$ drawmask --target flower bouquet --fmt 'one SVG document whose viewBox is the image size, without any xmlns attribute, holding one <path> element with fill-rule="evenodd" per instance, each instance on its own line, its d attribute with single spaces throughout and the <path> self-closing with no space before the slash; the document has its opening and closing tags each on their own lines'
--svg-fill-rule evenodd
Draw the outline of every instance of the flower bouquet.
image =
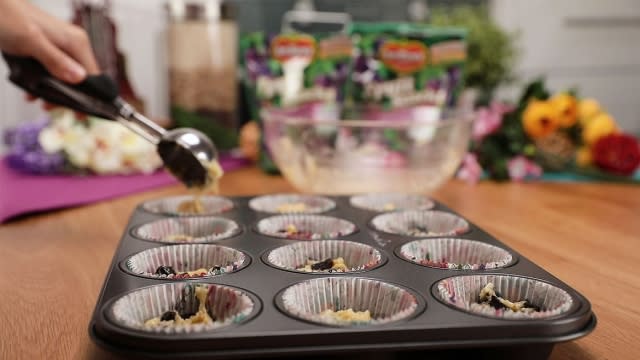
<svg viewBox="0 0 640 360">
<path fill-rule="evenodd" d="M 473 137 L 469 152 L 465 157 L 457 176 L 470 182 L 476 182 L 483 175 L 495 180 L 521 180 L 531 178 L 540 178 L 545 172 L 570 173 L 607 180 L 622 181 L 633 181 L 631 177 L 637 170 L 640 164 L 640 144 L 634 136 L 623 133 L 614 120 L 594 99 L 580 99 L 573 90 L 551 94 L 542 80 L 536 80 L 526 87 L 518 102 L 514 105 L 495 102 L 478 110 L 473 129 Z"/>
<path fill-rule="evenodd" d="M 94 117 L 78 118 L 74 112 L 64 108 L 56 108 L 48 113 L 47 118 L 34 122 L 22 124 L 5 132 L 4 141 L 8 148 L 7 162 L 10 167 L 22 172 L 34 174 L 115 174 L 151 173 L 163 165 L 156 152 L 155 147 L 119 123 Z"/>
</svg>

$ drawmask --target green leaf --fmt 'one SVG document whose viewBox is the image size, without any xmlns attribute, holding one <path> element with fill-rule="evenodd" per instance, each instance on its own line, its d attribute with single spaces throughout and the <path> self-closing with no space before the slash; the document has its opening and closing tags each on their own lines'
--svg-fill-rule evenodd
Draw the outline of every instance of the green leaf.
<svg viewBox="0 0 640 360">
<path fill-rule="evenodd" d="M 545 81 L 543 78 L 539 78 L 526 85 L 524 90 L 520 98 L 519 103 L 521 105 L 528 103 L 529 100 L 533 98 L 541 100 L 547 100 L 550 96 L 549 92 L 545 86 Z"/>
<path fill-rule="evenodd" d="M 513 69 L 518 56 L 518 52 L 515 45 L 518 35 L 514 33 L 507 33 L 491 18 L 487 6 L 480 6 L 433 7 L 431 14 L 431 23 L 438 26 L 452 26 L 466 28 L 468 32 L 467 41 L 467 49 L 468 53 L 465 72 L 465 82 L 467 86 L 479 89 L 484 93 L 491 94 L 497 86 L 511 82 L 514 77 Z"/>
</svg>

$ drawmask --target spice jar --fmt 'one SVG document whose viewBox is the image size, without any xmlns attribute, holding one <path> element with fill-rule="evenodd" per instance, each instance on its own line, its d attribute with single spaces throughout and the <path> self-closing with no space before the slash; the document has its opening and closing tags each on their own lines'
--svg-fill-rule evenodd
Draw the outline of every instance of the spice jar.
<svg viewBox="0 0 640 360">
<path fill-rule="evenodd" d="M 166 7 L 169 18 L 168 33 L 168 52 L 171 115 L 176 126 L 197 128 L 207 134 L 220 150 L 236 147 L 238 134 L 237 109 L 237 25 L 233 19 L 230 5 L 226 2 L 215 0 L 170 0 Z"/>
</svg>

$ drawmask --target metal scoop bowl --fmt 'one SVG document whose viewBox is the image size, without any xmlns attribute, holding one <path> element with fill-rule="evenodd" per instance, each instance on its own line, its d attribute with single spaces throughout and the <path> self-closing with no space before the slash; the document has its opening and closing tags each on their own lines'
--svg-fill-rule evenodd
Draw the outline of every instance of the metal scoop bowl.
<svg viewBox="0 0 640 360">
<path fill-rule="evenodd" d="M 166 132 L 157 145 L 157 150 L 165 165 L 170 172 L 184 183 L 188 187 L 203 187 L 215 179 L 210 179 L 207 165 L 217 160 L 218 155 L 215 146 L 207 136 L 201 132 L 194 129 L 184 128 L 179 128 Z"/>
</svg>

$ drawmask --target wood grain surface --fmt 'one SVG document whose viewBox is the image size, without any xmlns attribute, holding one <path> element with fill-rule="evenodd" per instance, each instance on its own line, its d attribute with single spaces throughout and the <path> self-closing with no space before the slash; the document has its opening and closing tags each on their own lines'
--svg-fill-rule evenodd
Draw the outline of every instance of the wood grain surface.
<svg viewBox="0 0 640 360">
<path fill-rule="evenodd" d="M 576 289 L 591 301 L 599 322 L 594 332 L 585 338 L 556 346 L 550 359 L 640 359 L 640 308 L 637 304 L 640 297 L 640 187 L 612 184 L 563 184 L 557 183 L 501 184 L 486 182 L 475 186 L 452 180 L 432 196 L 443 202 Z M 25 217 L 0 226 L 0 359 L 106 359 L 118 357 L 97 347 L 89 338 L 87 327 L 105 276 L 122 233 L 135 206 L 146 199 L 185 193 L 181 186 L 173 186 L 85 206 Z M 257 169 L 249 168 L 228 173 L 221 181 L 221 194 L 232 196 L 292 191 L 291 187 L 281 178 L 262 174 Z"/>
</svg>

